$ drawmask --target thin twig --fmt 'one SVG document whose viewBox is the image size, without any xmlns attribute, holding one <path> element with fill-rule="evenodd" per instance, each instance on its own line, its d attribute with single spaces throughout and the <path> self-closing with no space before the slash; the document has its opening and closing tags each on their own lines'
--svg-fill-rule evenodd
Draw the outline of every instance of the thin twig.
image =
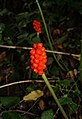
<svg viewBox="0 0 82 119">
<path fill-rule="evenodd" d="M 33 48 L 28 47 L 16 46 L 12 46 L 4 45 L 0 45 L 0 47 L 4 48 L 17 49 L 22 49 L 26 50 L 29 49 L 29 50 Z"/>
<path fill-rule="evenodd" d="M 54 51 L 46 50 L 46 52 L 58 54 L 62 55 L 66 55 L 76 57 L 80 58 L 80 55 L 76 54 L 73 54 L 64 52 Z"/>
<path fill-rule="evenodd" d="M 25 83 L 36 82 L 38 83 L 39 81 L 41 83 L 42 82 L 43 84 L 44 80 L 36 80 L 32 79 L 34 80 L 27 80 L 21 81 L 10 83 L 0 86 L 0 90 L 2 88 L 8 87 L 13 85 Z M 50 80 L 52 79 L 48 80 L 51 82 L 55 82 L 55 80 Z"/>
<path fill-rule="evenodd" d="M 54 51 L 50 50 L 46 50 L 46 52 L 51 53 L 59 54 L 62 55 L 66 55 L 75 57 L 80 58 L 80 55 L 78 54 L 73 54 L 64 52 Z M 33 49 L 31 47 L 27 47 L 17 46 L 12 46 L 0 45 L 0 47 L 4 48 L 17 49 L 21 49 L 28 50 Z"/>
<path fill-rule="evenodd" d="M 34 116 L 39 116 L 36 114 L 34 114 L 30 112 L 21 110 L 6 110 L 8 111 L 4 111 L 0 113 L 0 115 L 1 117 L 3 113 L 10 112 L 17 112 L 27 114 Z"/>
</svg>

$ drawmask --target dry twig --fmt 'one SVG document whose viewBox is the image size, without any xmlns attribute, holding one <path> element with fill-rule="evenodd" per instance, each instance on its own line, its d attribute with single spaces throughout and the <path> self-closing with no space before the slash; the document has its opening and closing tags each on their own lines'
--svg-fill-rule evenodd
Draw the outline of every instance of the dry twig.
<svg viewBox="0 0 82 119">
<path fill-rule="evenodd" d="M 46 52 L 51 53 L 59 54 L 62 55 L 66 55 L 74 57 L 80 58 L 80 55 L 78 54 L 74 54 L 63 52 L 56 51 L 46 50 Z M 17 46 L 12 46 L 0 45 L 1 48 L 5 48 L 16 49 L 21 49 L 28 50 L 33 49 L 31 47 L 27 47 Z"/>
<path fill-rule="evenodd" d="M 38 82 L 42 83 L 40 82 L 44 82 L 44 80 L 36 80 L 32 79 L 34 80 L 27 80 L 15 82 L 7 84 L 0 86 L 0 90 L 2 88 L 8 87 L 13 85 L 25 83 L 35 82 L 39 83 Z M 51 82 L 55 82 L 55 80 L 50 80 L 52 79 L 48 80 Z"/>
<path fill-rule="evenodd" d="M 4 111 L 0 113 L 0 115 L 1 117 L 3 113 L 10 112 L 17 112 L 26 114 L 34 116 L 38 116 L 38 115 L 27 111 L 19 110 L 6 110 L 8 111 Z"/>
</svg>

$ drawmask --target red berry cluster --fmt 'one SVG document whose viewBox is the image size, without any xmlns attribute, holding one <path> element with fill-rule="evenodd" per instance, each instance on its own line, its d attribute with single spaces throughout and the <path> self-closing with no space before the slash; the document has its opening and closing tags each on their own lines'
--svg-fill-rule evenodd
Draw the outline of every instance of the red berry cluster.
<svg viewBox="0 0 82 119">
<path fill-rule="evenodd" d="M 41 23 L 39 21 L 35 20 L 33 22 L 33 28 L 34 28 L 36 32 L 41 33 L 42 33 L 41 27 Z"/>
<path fill-rule="evenodd" d="M 30 52 L 30 57 L 31 67 L 35 73 L 36 72 L 38 75 L 42 75 L 44 72 L 45 67 L 46 69 L 47 56 L 45 50 L 45 48 L 44 48 L 42 43 L 37 43 L 39 44 L 34 44 L 33 47 Z"/>
</svg>

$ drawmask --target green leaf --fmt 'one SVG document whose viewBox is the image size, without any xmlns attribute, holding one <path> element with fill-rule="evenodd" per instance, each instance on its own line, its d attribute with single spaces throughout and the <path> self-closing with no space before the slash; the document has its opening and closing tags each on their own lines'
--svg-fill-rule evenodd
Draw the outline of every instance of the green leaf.
<svg viewBox="0 0 82 119">
<path fill-rule="evenodd" d="M 78 107 L 77 104 L 72 101 L 72 99 L 66 96 L 64 96 L 59 99 L 59 100 L 62 105 L 66 105 L 67 104 L 70 109 L 72 113 L 76 112 Z"/>
<path fill-rule="evenodd" d="M 32 85 L 30 85 L 25 89 L 29 92 L 34 91 L 36 88 L 34 84 L 30 84 Z"/>
<path fill-rule="evenodd" d="M 4 119 L 24 119 L 24 118 L 20 116 L 20 115 L 15 112 L 5 112 L 5 114 L 4 112 L 2 116 L 3 118 Z"/>
<path fill-rule="evenodd" d="M 58 80 L 58 84 L 62 86 L 68 86 L 66 87 L 70 86 L 71 82 L 74 82 L 71 80 L 66 80 L 68 79 L 62 81 Z"/>
<path fill-rule="evenodd" d="M 2 16 L 6 14 L 7 14 L 7 9 L 6 8 L 1 11 L 1 8 L 0 11 L 0 16 Z"/>
<path fill-rule="evenodd" d="M 0 24 L 0 35 L 4 30 L 5 28 L 5 24 L 1 23 Z"/>
<path fill-rule="evenodd" d="M 23 41 L 27 41 L 27 39 L 28 33 L 23 33 L 21 34 L 17 37 L 18 39 L 17 43 L 15 44 L 20 45 L 18 44 L 25 42 Z"/>
<path fill-rule="evenodd" d="M 27 19 L 29 15 L 29 13 L 27 12 L 22 12 L 24 13 L 19 13 L 16 18 L 17 18 L 18 21 L 25 19 Z"/>
<path fill-rule="evenodd" d="M 72 101 L 71 98 L 67 97 L 67 95 L 63 95 L 65 96 L 62 96 L 59 100 L 62 105 L 68 104 Z"/>
<path fill-rule="evenodd" d="M 69 107 L 72 113 L 75 113 L 76 112 L 78 107 L 77 104 L 72 101 L 69 105 Z"/>
<path fill-rule="evenodd" d="M 32 78 L 36 78 L 37 79 L 38 78 L 38 74 L 34 72 L 32 74 Z"/>
<path fill-rule="evenodd" d="M 51 110 L 44 111 L 41 116 L 41 119 L 54 119 L 54 114 L 52 109 L 49 109 Z"/>
<path fill-rule="evenodd" d="M 56 76 L 60 75 L 59 74 L 59 68 L 55 66 L 55 67 L 52 66 L 49 70 L 51 74 L 55 75 Z M 53 64 L 52 63 L 52 65 L 53 65 Z"/>
<path fill-rule="evenodd" d="M 3 106 L 8 107 L 13 106 L 11 105 L 18 104 L 20 100 L 20 98 L 18 97 L 0 97 L 0 101 Z"/>
<path fill-rule="evenodd" d="M 16 38 L 20 39 L 27 38 L 28 34 L 29 33 L 24 33 L 22 34 L 21 34 Z"/>
</svg>

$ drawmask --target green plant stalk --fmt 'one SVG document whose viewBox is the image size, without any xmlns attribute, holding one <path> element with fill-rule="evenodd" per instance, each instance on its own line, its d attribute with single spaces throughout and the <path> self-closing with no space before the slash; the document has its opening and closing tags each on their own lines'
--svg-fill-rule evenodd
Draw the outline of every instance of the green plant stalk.
<svg viewBox="0 0 82 119">
<path fill-rule="evenodd" d="M 43 74 L 42 77 L 44 80 L 46 84 L 52 95 L 58 106 L 63 115 L 65 119 L 69 119 L 68 118 L 65 112 L 58 99 L 56 95 L 49 82 L 45 74 Z"/>
<path fill-rule="evenodd" d="M 37 37 L 39 40 L 39 32 L 37 32 Z"/>
<path fill-rule="evenodd" d="M 82 86 L 82 39 L 81 42 L 81 47 L 80 60 L 80 80 Z"/>
<path fill-rule="evenodd" d="M 48 41 L 50 45 L 51 50 L 53 50 L 53 48 L 49 35 L 46 23 L 44 18 L 43 13 L 42 11 L 39 3 L 38 0 L 36 0 L 36 2 L 38 6 L 40 12 L 43 22 L 45 29 L 47 35 Z M 54 58 L 59 66 L 60 66 L 61 69 L 65 71 L 65 70 L 62 66 L 58 61 L 55 54 L 53 53 Z"/>
</svg>

